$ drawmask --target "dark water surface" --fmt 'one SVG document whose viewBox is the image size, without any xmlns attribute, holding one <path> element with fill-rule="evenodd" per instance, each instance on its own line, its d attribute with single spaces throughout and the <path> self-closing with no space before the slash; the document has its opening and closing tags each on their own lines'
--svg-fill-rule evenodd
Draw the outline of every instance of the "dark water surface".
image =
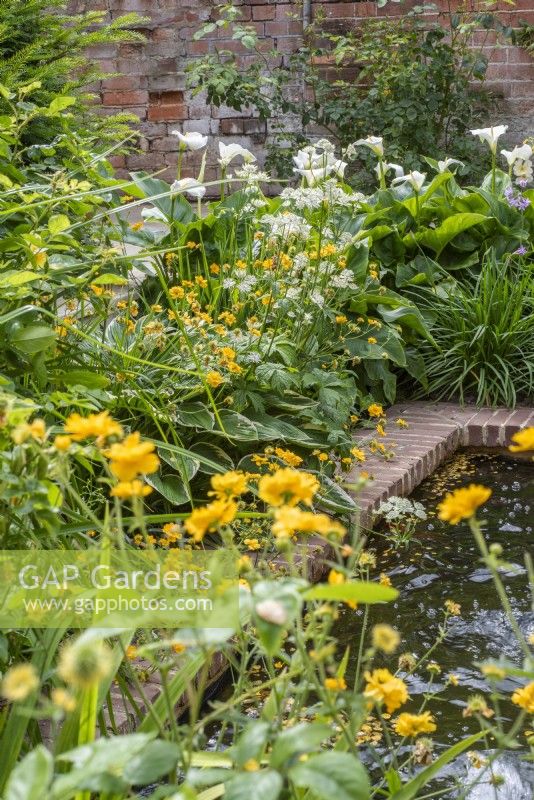
<svg viewBox="0 0 534 800">
<path fill-rule="evenodd" d="M 400 594 L 396 603 L 373 607 L 370 622 L 386 622 L 396 627 L 403 637 L 399 652 L 409 652 L 420 658 L 434 642 L 443 616 L 444 602 L 449 599 L 461 604 L 461 616 L 449 620 L 447 638 L 431 654 L 442 670 L 430 686 L 428 673 L 423 669 L 417 677 L 406 678 L 412 700 L 403 710 L 415 712 L 421 703 L 423 693 L 443 689 L 451 672 L 458 680 L 458 685 L 446 688 L 429 706 L 434 714 L 438 728 L 433 737 L 438 750 L 479 729 L 476 721 L 461 716 L 469 695 L 489 692 L 489 686 L 474 662 L 503 657 L 520 666 L 521 654 L 500 604 L 489 570 L 481 564 L 479 554 L 467 524 L 452 526 L 436 518 L 435 506 L 447 491 L 474 482 L 493 488 L 493 495 L 477 516 L 486 521 L 485 536 L 487 543 L 500 543 L 503 548 L 503 558 L 510 564 L 501 574 L 519 626 L 526 636 L 534 633 L 534 616 L 524 561 L 525 550 L 532 552 L 534 543 L 534 468 L 531 463 L 513 461 L 504 456 L 463 452 L 458 454 L 421 485 L 411 497 L 424 505 L 430 517 L 420 524 L 409 547 L 396 550 L 376 536 L 368 544 L 377 550 L 378 569 L 388 575 Z M 336 632 L 342 646 L 354 645 L 361 628 L 361 612 L 346 610 L 338 622 Z M 534 795 L 531 788 L 520 790 L 516 785 L 509 794 L 480 786 L 468 797 L 530 800 Z M 499 682 L 499 690 L 509 696 L 521 683 L 512 678 Z M 505 702 L 501 712 L 508 718 L 515 718 L 517 710 Z M 397 656 L 384 657 L 384 665 L 395 671 Z"/>
</svg>

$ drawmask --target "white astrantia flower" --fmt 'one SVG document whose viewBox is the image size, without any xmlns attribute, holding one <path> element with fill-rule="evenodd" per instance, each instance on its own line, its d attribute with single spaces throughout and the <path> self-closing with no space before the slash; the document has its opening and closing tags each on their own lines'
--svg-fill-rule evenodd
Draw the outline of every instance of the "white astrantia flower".
<svg viewBox="0 0 534 800">
<path fill-rule="evenodd" d="M 408 183 L 411 185 L 415 192 L 420 192 L 425 182 L 426 178 L 426 173 L 422 173 L 416 170 L 410 172 L 405 175 L 394 178 L 391 185 L 395 185 L 401 183 Z"/>
<path fill-rule="evenodd" d="M 171 192 L 176 193 L 176 192 L 185 193 L 189 196 L 195 199 L 202 199 L 206 192 L 206 187 L 201 183 L 199 181 L 192 178 L 182 178 L 184 179 L 174 181 L 171 187 Z"/>
<path fill-rule="evenodd" d="M 448 171 L 450 171 L 449 168 L 452 164 L 456 164 L 464 166 L 464 163 L 457 159 L 453 158 L 447 158 L 444 160 L 440 160 L 437 162 L 438 168 L 438 172 L 441 173 Z"/>
<path fill-rule="evenodd" d="M 208 136 L 202 135 L 201 133 L 197 132 L 182 133 L 178 131 L 172 131 L 172 135 L 177 136 L 181 144 L 186 148 L 193 151 L 199 150 L 204 148 L 208 141 Z"/>
<path fill-rule="evenodd" d="M 376 156 L 382 158 L 384 154 L 383 139 L 382 137 L 373 136 L 369 136 L 364 139 L 360 139 L 354 142 L 354 146 L 358 146 L 363 145 L 369 147 Z"/>
<path fill-rule="evenodd" d="M 307 239 L 311 231 L 311 227 L 304 218 L 289 211 L 288 213 L 271 215 L 267 214 L 262 217 L 261 221 L 268 229 L 268 233 L 271 238 L 279 238 L 286 239 L 293 236 L 298 238 Z"/>
<path fill-rule="evenodd" d="M 503 149 L 500 151 L 511 168 L 517 160 L 527 161 L 531 158 L 533 151 L 531 145 L 526 144 L 514 147 L 511 151 Z"/>
<path fill-rule="evenodd" d="M 518 182 L 519 181 L 530 183 L 533 179 L 533 168 L 531 160 L 517 160 L 514 164 L 513 168 L 513 172 Z"/>
<path fill-rule="evenodd" d="M 256 157 L 248 150 L 237 143 L 232 143 L 226 146 L 223 142 L 219 142 L 219 151 L 220 157 L 218 160 L 219 164 L 223 167 L 227 166 L 237 157 L 241 156 L 246 163 L 248 163 L 256 161 Z"/>
<path fill-rule="evenodd" d="M 507 132 L 508 126 L 506 125 L 499 125 L 486 128 L 469 130 L 471 134 L 480 138 L 480 140 L 487 143 L 492 153 L 496 153 L 498 139 Z"/>
</svg>

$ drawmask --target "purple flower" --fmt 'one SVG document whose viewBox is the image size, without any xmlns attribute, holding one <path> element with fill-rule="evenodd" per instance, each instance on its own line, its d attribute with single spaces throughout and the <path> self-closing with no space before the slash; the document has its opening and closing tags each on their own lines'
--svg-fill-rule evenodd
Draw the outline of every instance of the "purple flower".
<svg viewBox="0 0 534 800">
<path fill-rule="evenodd" d="M 513 253 L 513 254 L 521 256 L 526 255 L 527 251 L 527 248 L 523 245 L 522 245 L 516 249 Z"/>
<path fill-rule="evenodd" d="M 512 186 L 508 186 L 504 191 L 504 195 L 509 205 L 514 208 L 522 212 L 526 210 L 530 205 L 531 201 L 520 193 L 516 195 Z"/>
</svg>

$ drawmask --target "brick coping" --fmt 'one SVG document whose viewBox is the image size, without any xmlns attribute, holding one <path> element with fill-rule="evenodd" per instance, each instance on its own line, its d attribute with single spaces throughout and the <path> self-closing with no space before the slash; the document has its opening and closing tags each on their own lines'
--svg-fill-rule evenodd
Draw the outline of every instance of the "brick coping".
<svg viewBox="0 0 534 800">
<path fill-rule="evenodd" d="M 388 447 L 394 442 L 395 457 L 389 461 L 376 455 L 367 456 L 366 463 L 357 465 L 346 477 L 344 483 L 354 483 L 363 469 L 374 478 L 356 497 L 362 526 L 371 527 L 373 513 L 382 502 L 394 495 L 405 496 L 436 470 L 438 466 L 459 448 L 468 447 L 505 448 L 511 443 L 511 437 L 522 428 L 534 425 L 534 408 L 526 407 L 513 410 L 502 408 L 479 408 L 442 402 L 436 403 L 422 401 L 399 403 L 389 408 L 386 413 L 386 436 L 382 439 L 373 429 L 356 438 L 363 447 L 373 438 L 381 439 Z M 399 418 L 405 420 L 408 427 L 398 427 L 394 421 Z"/>
</svg>

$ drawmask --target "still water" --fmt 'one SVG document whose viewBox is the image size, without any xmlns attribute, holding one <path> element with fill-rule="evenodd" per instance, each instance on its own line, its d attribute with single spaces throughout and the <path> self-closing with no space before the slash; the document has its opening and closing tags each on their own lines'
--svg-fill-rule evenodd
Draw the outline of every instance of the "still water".
<svg viewBox="0 0 534 800">
<path fill-rule="evenodd" d="M 447 491 L 472 482 L 491 487 L 494 493 L 478 515 L 486 521 L 485 536 L 487 543 L 501 543 L 507 566 L 501 574 L 518 624 L 527 637 L 534 632 L 534 616 L 524 561 L 524 552 L 534 550 L 534 468 L 531 463 L 513 461 L 504 456 L 459 453 L 419 487 L 411 497 L 424 505 L 429 515 L 427 520 L 420 523 L 409 547 L 395 550 L 383 539 L 374 536 L 370 543 L 376 550 L 379 570 L 387 574 L 400 593 L 396 603 L 373 607 L 370 622 L 387 622 L 397 628 L 403 637 L 400 652 L 411 652 L 418 658 L 434 643 L 443 615 L 444 602 L 449 599 L 461 604 L 461 616 L 452 618 L 448 623 L 446 639 L 431 654 L 442 670 L 431 685 L 426 671 L 407 679 L 411 701 L 403 710 L 416 712 L 424 693 L 439 690 L 439 698 L 429 703 L 438 727 L 433 736 L 437 753 L 446 746 L 478 730 L 477 722 L 462 717 L 468 696 L 488 692 L 490 687 L 475 664 L 486 659 L 505 658 L 520 666 L 521 654 L 500 604 L 488 569 L 483 566 L 467 524 L 452 526 L 436 519 L 435 506 Z M 532 768 L 515 755 L 505 754 L 494 769 L 506 776 L 506 783 L 498 791 L 483 781 L 467 795 L 456 790 L 450 797 L 468 797 L 474 800 L 530 800 L 534 798 Z M 352 644 L 361 628 L 361 615 L 347 610 L 341 615 L 336 631 L 342 645 Z M 465 757 L 450 770 L 451 776 L 473 779 L 473 772 Z M 516 679 L 505 679 L 497 687 L 509 696 L 520 684 Z M 503 703 L 502 712 L 508 719 L 517 716 L 511 705 Z M 384 664 L 394 671 L 397 662 L 384 657 Z M 450 674 L 459 685 L 445 687 Z"/>
</svg>

